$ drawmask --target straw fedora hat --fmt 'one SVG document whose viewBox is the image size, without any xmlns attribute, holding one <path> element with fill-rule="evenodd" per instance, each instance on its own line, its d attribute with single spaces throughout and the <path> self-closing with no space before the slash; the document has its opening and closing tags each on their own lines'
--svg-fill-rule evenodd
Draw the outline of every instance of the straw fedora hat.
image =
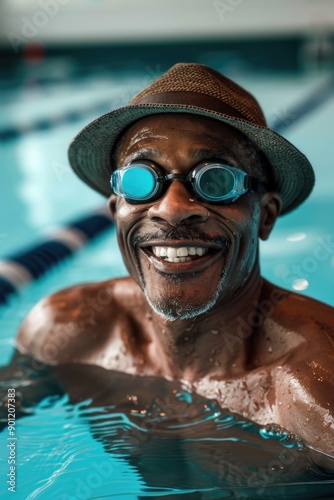
<svg viewBox="0 0 334 500">
<path fill-rule="evenodd" d="M 145 116 L 164 113 L 187 113 L 214 118 L 237 129 L 250 139 L 265 155 L 269 161 L 276 189 L 281 196 L 283 204 L 281 214 L 289 212 L 305 200 L 312 190 L 314 183 L 314 173 L 311 165 L 307 159 L 300 151 L 284 138 L 267 126 L 262 110 L 253 96 L 241 87 L 216 71 L 204 65 L 179 63 L 175 65 L 133 98 L 128 105 L 107 113 L 87 125 L 75 138 L 69 147 L 69 161 L 75 173 L 86 183 L 100 193 L 107 197 L 111 195 L 110 179 L 111 171 L 111 153 L 119 136 L 129 125 Z"/>
</svg>

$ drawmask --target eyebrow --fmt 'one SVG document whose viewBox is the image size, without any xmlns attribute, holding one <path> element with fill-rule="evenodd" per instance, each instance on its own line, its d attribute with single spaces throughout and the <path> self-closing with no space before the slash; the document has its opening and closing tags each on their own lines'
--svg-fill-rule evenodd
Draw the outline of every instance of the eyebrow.
<svg viewBox="0 0 334 500">
<path fill-rule="evenodd" d="M 147 148 L 130 154 L 131 160 L 132 161 L 139 160 L 143 160 L 154 157 L 159 158 L 163 155 L 162 154 L 161 150 L 152 148 Z"/>
<path fill-rule="evenodd" d="M 195 160 L 199 160 L 209 158 L 207 159 L 214 158 L 231 159 L 235 159 L 235 157 L 231 151 L 227 149 L 222 150 L 210 149 L 199 149 L 193 151 L 193 155 Z"/>
<path fill-rule="evenodd" d="M 235 157 L 230 150 L 202 149 L 196 149 L 190 152 L 196 162 L 205 159 L 215 158 L 230 159 L 235 160 Z M 131 161 L 142 160 L 146 160 L 152 158 L 160 159 L 163 155 L 161 149 L 147 148 L 130 154 Z"/>
</svg>

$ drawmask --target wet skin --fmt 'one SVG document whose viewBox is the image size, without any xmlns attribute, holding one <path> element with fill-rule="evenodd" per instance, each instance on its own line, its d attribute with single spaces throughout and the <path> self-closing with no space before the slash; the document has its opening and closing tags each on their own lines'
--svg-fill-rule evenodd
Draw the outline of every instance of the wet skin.
<svg viewBox="0 0 334 500">
<path fill-rule="evenodd" d="M 183 182 L 174 180 L 161 198 L 150 203 L 134 205 L 115 195 L 110 196 L 109 205 L 116 223 L 119 243 L 130 277 L 94 284 L 80 285 L 60 292 L 44 300 L 34 308 L 21 327 L 17 340 L 18 350 L 50 364 L 87 363 L 132 374 L 153 375 L 186 382 L 202 396 L 216 399 L 222 406 L 262 424 L 276 423 L 296 434 L 308 445 L 329 455 L 334 455 L 334 332 L 333 309 L 317 301 L 288 292 L 263 280 L 260 275 L 258 261 L 258 241 L 269 237 L 280 209 L 280 198 L 274 191 L 263 194 L 247 193 L 230 205 L 214 205 L 196 200 Z M 125 166 L 133 160 L 140 159 L 156 163 L 168 173 L 187 174 L 202 161 L 219 160 L 252 173 L 250 168 L 256 159 L 240 133 L 213 119 L 173 114 L 146 117 L 130 127 L 123 136 L 118 150 L 117 167 Z M 156 248 L 204 248 L 204 256 L 197 255 L 183 262 L 168 262 L 165 258 L 156 256 Z"/>
</svg>

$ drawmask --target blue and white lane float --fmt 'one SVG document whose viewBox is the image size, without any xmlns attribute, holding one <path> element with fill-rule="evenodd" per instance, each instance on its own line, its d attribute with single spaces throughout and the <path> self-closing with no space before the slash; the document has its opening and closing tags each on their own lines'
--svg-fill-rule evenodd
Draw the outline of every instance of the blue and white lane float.
<svg viewBox="0 0 334 500">
<path fill-rule="evenodd" d="M 113 222 L 107 207 L 104 207 L 87 216 L 71 222 L 64 227 L 57 231 L 49 238 L 26 249 L 11 255 L 0 261 L 0 305 L 7 303 L 11 295 L 16 293 L 26 285 L 42 276 L 57 264 L 69 257 L 96 237 L 113 226 Z"/>
</svg>

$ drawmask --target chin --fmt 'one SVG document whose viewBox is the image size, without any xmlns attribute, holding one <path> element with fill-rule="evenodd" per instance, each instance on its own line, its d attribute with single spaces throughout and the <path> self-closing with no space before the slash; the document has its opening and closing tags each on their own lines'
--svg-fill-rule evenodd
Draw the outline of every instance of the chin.
<svg viewBox="0 0 334 500">
<path fill-rule="evenodd" d="M 173 299 L 165 297 L 159 301 L 150 299 L 146 289 L 144 289 L 146 300 L 147 298 L 148 303 L 155 313 L 165 320 L 170 321 L 195 319 L 198 316 L 207 312 L 213 308 L 217 302 L 219 298 L 222 287 L 222 283 L 221 281 L 214 295 L 209 301 L 201 304 L 197 303 L 193 304 L 185 303 L 184 298 L 179 299 L 174 297 Z"/>
</svg>

